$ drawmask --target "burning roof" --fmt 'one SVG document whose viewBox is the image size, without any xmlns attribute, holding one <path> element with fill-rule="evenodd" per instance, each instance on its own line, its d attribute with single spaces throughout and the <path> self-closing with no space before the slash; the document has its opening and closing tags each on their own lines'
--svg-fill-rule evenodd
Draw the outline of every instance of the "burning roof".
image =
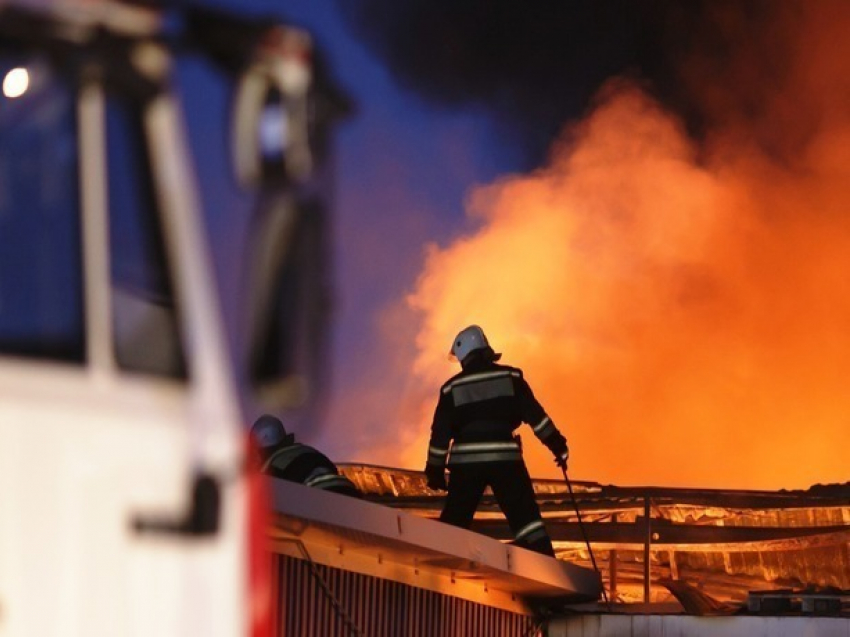
<svg viewBox="0 0 850 637">
<path fill-rule="evenodd" d="M 613 486 L 589 482 L 574 482 L 575 506 L 563 481 L 534 480 L 535 493 L 559 558 L 585 566 L 592 566 L 576 515 L 576 504 L 611 598 L 626 602 L 650 601 L 672 600 L 670 581 L 689 583 L 719 603 L 744 602 L 750 591 L 782 589 L 850 589 L 850 484 L 816 486 L 804 491 L 767 491 Z M 422 473 L 392 468 L 350 464 L 339 467 L 373 501 L 429 518 L 439 517 L 443 497 L 427 488 Z M 491 494 L 483 499 L 473 529 L 503 541 L 511 540 L 509 529 Z M 648 555 L 650 589 L 643 589 Z"/>
</svg>

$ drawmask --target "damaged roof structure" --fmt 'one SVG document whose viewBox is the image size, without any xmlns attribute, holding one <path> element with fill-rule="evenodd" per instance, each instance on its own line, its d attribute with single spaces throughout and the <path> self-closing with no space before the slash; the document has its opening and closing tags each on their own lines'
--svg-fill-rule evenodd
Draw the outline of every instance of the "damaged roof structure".
<svg viewBox="0 0 850 637">
<path fill-rule="evenodd" d="M 574 502 L 562 480 L 536 479 L 533 487 L 559 559 L 589 568 L 592 564 L 576 511 L 576 506 L 611 600 L 632 603 L 688 601 L 681 593 L 684 584 L 720 606 L 746 604 L 751 592 L 788 591 L 850 591 L 850 484 L 816 486 L 804 491 L 764 491 L 612 486 L 589 482 L 573 482 Z M 369 500 L 428 518 L 438 518 L 444 497 L 428 489 L 420 472 L 350 463 L 339 467 L 365 494 Z M 489 491 L 480 506 L 472 529 L 499 540 L 511 540 L 510 530 Z"/>
<path fill-rule="evenodd" d="M 436 522 L 444 496 L 427 488 L 422 472 L 369 465 L 341 464 L 338 468 L 361 489 L 363 499 L 323 491 L 277 479 L 270 479 L 271 517 L 268 522 L 275 632 L 282 635 L 408 635 L 461 634 L 470 637 L 498 634 L 507 637 L 631 634 L 679 634 L 734 637 L 754 634 L 775 636 L 848 634 L 850 620 L 850 485 L 817 486 L 805 491 L 756 491 L 613 486 L 584 481 L 568 485 L 556 480 L 534 480 L 534 488 L 557 554 L 557 560 L 511 545 L 509 530 L 491 495 L 485 494 L 471 531 Z"/>
</svg>

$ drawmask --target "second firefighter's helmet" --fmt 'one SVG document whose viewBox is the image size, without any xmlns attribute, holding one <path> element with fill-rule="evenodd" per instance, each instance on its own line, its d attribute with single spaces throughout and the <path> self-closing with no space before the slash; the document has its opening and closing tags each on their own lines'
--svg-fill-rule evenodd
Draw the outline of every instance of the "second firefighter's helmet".
<svg viewBox="0 0 850 637">
<path fill-rule="evenodd" d="M 259 448 L 267 448 L 276 446 L 285 442 L 292 437 L 286 431 L 281 421 L 268 413 L 259 417 L 251 428 L 251 434 Z"/>
</svg>

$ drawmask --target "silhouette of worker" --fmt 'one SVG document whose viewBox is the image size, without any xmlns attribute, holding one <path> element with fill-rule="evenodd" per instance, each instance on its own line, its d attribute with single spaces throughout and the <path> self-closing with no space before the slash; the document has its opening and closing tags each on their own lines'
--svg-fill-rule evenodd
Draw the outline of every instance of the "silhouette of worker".
<svg viewBox="0 0 850 637">
<path fill-rule="evenodd" d="M 326 456 L 311 446 L 296 442 L 293 434 L 287 433 L 281 421 L 276 417 L 266 414 L 257 419 L 251 429 L 251 433 L 259 448 L 262 471 L 277 478 L 329 491 L 357 497 L 362 496 L 353 483 L 339 472 L 335 464 Z"/>
<path fill-rule="evenodd" d="M 534 396 L 520 369 L 496 363 L 502 357 L 491 348 L 482 329 L 474 324 L 459 332 L 453 342 L 449 355 L 461 363 L 462 371 L 442 385 L 432 425 L 425 473 L 429 488 L 449 491 L 439 520 L 468 529 L 486 487 L 490 487 L 515 537 L 515 544 L 554 557 L 551 540 L 544 526 L 529 474 L 523 460 L 519 437 L 513 433 L 523 422 L 530 424 L 537 438 L 551 450 L 557 464 L 565 468 L 568 457 L 568 443 Z M 446 468 L 450 477 L 446 481 Z"/>
</svg>

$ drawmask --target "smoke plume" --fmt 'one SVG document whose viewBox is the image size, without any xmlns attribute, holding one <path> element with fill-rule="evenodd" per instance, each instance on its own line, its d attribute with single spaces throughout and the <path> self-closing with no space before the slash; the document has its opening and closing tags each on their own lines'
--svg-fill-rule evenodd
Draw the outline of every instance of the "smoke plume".
<svg viewBox="0 0 850 637">
<path fill-rule="evenodd" d="M 850 228 L 850 4 L 822 2 L 776 15 L 759 40 L 736 41 L 717 58 L 691 51 L 682 74 L 711 124 L 696 142 L 686 122 L 637 82 L 616 78 L 603 85 L 586 117 L 565 127 L 544 166 L 526 175 L 512 175 L 470 192 L 466 233 L 444 246 L 431 245 L 413 290 L 387 318 L 390 326 L 415 325 L 414 351 L 401 357 L 399 375 L 410 379 L 395 421 L 407 432 L 371 449 L 379 462 L 419 468 L 424 462 L 430 418 L 440 384 L 456 370 L 444 357 L 454 334 L 469 323 L 481 324 L 506 363 L 522 366 L 536 394 L 571 444 L 571 475 L 610 483 L 743 488 L 803 488 L 818 482 L 846 482 L 846 445 L 850 434 Z M 533 475 L 555 477 L 556 471 L 543 446 L 531 439 L 525 446 Z M 715 18 L 734 32 L 735 21 Z"/>
</svg>

